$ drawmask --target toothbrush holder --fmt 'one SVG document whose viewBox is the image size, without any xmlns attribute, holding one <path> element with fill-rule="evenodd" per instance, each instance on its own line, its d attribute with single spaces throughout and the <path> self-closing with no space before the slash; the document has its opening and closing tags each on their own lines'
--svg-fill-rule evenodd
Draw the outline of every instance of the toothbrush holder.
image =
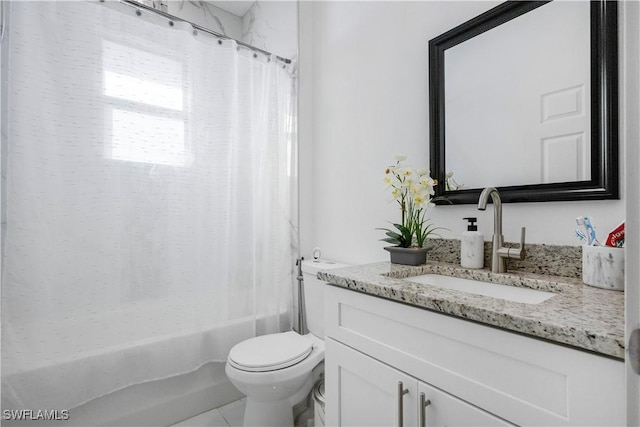
<svg viewBox="0 0 640 427">
<path fill-rule="evenodd" d="M 624 290 L 625 249 L 621 248 L 605 246 L 598 246 L 582 245 L 582 274 L 583 282 L 588 285 L 601 288 L 622 291 Z"/>
</svg>

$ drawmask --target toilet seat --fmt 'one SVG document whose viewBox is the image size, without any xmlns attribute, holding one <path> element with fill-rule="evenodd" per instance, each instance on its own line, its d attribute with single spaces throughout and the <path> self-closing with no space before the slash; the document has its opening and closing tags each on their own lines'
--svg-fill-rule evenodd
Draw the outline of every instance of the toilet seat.
<svg viewBox="0 0 640 427">
<path fill-rule="evenodd" d="M 286 368 L 296 364 L 307 358 L 312 351 L 314 346 L 312 341 L 294 332 L 288 332 L 261 336 L 249 339 L 238 344 L 232 348 L 229 354 L 228 359 L 229 364 L 234 367 L 241 370 L 251 372 L 264 372 L 273 371 Z"/>
</svg>

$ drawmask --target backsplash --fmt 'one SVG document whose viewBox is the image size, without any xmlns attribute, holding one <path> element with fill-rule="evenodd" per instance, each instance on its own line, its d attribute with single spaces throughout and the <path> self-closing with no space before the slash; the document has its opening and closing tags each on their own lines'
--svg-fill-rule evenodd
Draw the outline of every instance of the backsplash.
<svg viewBox="0 0 640 427">
<path fill-rule="evenodd" d="M 525 244 L 526 256 L 524 260 L 507 260 L 507 271 L 516 271 L 575 278 L 582 278 L 582 250 L 580 246 L 569 246 L 534 244 Z M 428 239 L 427 246 L 431 248 L 427 259 L 460 265 L 460 240 L 454 239 Z M 484 242 L 484 262 L 485 268 L 491 267 L 492 242 Z M 518 243 L 505 243 L 505 246 L 518 246 Z"/>
</svg>

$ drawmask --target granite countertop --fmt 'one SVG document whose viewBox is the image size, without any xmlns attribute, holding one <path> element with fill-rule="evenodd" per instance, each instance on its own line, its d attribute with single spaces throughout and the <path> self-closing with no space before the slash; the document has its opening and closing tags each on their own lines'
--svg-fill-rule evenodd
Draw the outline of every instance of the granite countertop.
<svg viewBox="0 0 640 427">
<path fill-rule="evenodd" d="M 478 270 L 467 269 L 455 264 L 433 261 L 414 267 L 384 262 L 319 271 L 318 278 L 337 286 L 470 320 L 535 337 L 621 359 L 625 357 L 624 332 L 624 293 L 583 285 L 582 279 L 520 272 L 493 273 L 486 269 Z M 538 304 L 517 303 L 495 298 L 420 284 L 401 279 L 423 274 L 437 274 L 529 288 L 556 293 L 553 297 Z"/>
</svg>

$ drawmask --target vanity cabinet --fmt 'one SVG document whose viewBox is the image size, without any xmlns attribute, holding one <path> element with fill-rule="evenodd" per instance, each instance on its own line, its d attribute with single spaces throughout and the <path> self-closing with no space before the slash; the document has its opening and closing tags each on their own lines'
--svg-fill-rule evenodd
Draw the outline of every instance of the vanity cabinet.
<svg viewBox="0 0 640 427">
<path fill-rule="evenodd" d="M 326 349 L 325 363 L 326 389 L 326 424 L 332 426 L 398 426 L 401 410 L 404 426 L 417 426 L 421 424 L 420 392 L 431 403 L 425 408 L 426 426 L 449 425 L 530 425 L 534 426 L 569 425 L 625 425 L 624 390 L 624 365 L 622 361 L 604 357 L 457 318 L 337 287 L 328 286 L 325 295 Z M 399 396 L 398 383 L 408 392 Z M 499 316 L 499 301 L 496 300 L 496 316 Z"/>
<path fill-rule="evenodd" d="M 512 425 L 474 406 L 351 348 L 331 339 L 326 339 L 326 348 L 325 373 L 327 380 L 327 396 L 333 397 L 327 401 L 333 410 L 328 412 L 326 424 L 330 426 L 445 426 L 512 426 Z"/>
</svg>

